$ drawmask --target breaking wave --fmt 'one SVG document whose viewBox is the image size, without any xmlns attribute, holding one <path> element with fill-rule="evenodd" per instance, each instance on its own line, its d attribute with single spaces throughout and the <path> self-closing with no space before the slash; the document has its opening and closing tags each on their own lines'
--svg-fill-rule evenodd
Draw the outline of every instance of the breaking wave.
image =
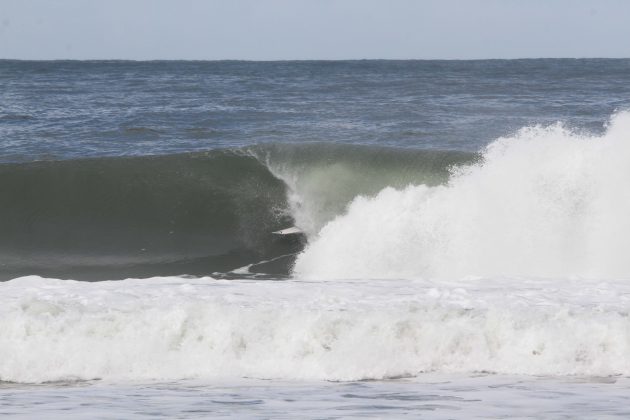
<svg viewBox="0 0 630 420">
<path fill-rule="evenodd" d="M 623 112 L 613 116 L 604 135 L 597 136 L 571 131 L 560 124 L 525 128 L 513 136 L 496 140 L 485 149 L 479 162 L 458 168 L 445 185 L 418 184 L 400 188 L 387 187 L 375 195 L 355 198 L 345 214 L 326 224 L 297 259 L 293 274 L 300 278 L 460 278 L 464 276 L 494 276 L 513 275 L 541 277 L 566 277 L 575 276 L 595 278 L 630 277 L 630 259 L 627 254 L 630 247 L 630 195 L 627 190 L 630 179 L 630 113 Z"/>
<path fill-rule="evenodd" d="M 206 275 L 250 265 L 250 270 L 275 275 L 287 275 L 295 253 L 302 249 L 302 241 L 274 237 L 270 232 L 296 224 L 311 234 L 343 211 L 357 194 L 371 195 L 389 185 L 401 187 L 411 183 L 435 184 L 447 180 L 449 166 L 474 158 L 470 154 L 434 151 L 406 151 L 380 148 L 313 144 L 309 145 L 276 145 L 165 156 L 126 157 L 0 164 L 0 279 L 33 274 L 64 278 L 105 279 L 162 275 Z"/>
<path fill-rule="evenodd" d="M 530 127 L 492 143 L 479 155 L 442 151 L 422 151 L 331 145 L 276 145 L 171 156 L 9 164 L 0 166 L 0 187 L 5 201 L 0 208 L 2 273 L 59 271 L 75 278 L 156 274 L 162 277 L 93 283 L 28 276 L 0 283 L 0 380 L 19 382 L 82 380 L 158 380 L 235 378 L 352 380 L 409 377 L 428 372 L 546 375 L 629 375 L 630 320 L 628 316 L 630 225 L 630 196 L 625 189 L 630 176 L 630 113 L 618 113 L 601 136 L 575 132 L 562 126 Z M 274 260 L 297 253 L 291 277 L 280 282 L 168 276 L 233 270 L 234 278 L 254 272 L 287 274 L 294 260 L 285 257 L 282 267 L 255 263 Z M 274 238 L 270 231 L 294 224 L 305 230 L 308 243 Z"/>
</svg>

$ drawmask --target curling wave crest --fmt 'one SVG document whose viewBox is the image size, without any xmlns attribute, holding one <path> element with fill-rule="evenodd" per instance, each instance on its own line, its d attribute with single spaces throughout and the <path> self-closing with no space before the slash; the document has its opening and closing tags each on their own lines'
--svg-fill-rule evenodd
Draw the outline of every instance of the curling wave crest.
<svg viewBox="0 0 630 420">
<path fill-rule="evenodd" d="M 295 263 L 294 275 L 301 278 L 458 278 L 471 275 L 488 276 L 514 275 L 544 277 L 630 277 L 630 259 L 626 256 L 630 245 L 630 194 L 627 189 L 630 178 L 630 112 L 620 112 L 612 117 L 604 134 L 599 136 L 574 132 L 558 124 L 546 127 L 539 126 L 522 129 L 512 137 L 498 139 L 485 149 L 480 162 L 457 168 L 446 185 L 430 186 L 417 184 L 398 189 L 386 188 L 373 197 L 357 197 L 345 213 L 323 227 Z"/>
</svg>

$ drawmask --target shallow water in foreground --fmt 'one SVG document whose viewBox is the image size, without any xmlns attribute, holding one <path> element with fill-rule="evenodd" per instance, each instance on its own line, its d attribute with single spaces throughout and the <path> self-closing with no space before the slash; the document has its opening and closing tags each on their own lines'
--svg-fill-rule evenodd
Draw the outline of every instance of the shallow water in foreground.
<svg viewBox="0 0 630 420">
<path fill-rule="evenodd" d="M 254 380 L 226 383 L 204 383 L 196 381 L 183 381 L 159 383 L 62 383 L 38 385 L 5 384 L 0 386 L 0 414 L 24 418 L 73 419 L 82 418 L 105 419 L 130 418 L 216 418 L 221 417 L 244 418 L 371 418 L 494 419 L 627 418 L 630 414 L 626 398 L 630 390 L 630 379 L 626 377 L 533 377 L 519 376 L 422 374 L 418 378 L 380 381 L 340 382 L 293 382 Z"/>
</svg>

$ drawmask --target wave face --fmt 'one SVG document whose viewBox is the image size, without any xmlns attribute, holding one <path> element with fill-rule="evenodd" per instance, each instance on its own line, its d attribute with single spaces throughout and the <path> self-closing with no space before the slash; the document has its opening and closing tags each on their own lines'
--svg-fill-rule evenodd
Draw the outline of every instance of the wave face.
<svg viewBox="0 0 630 420">
<path fill-rule="evenodd" d="M 294 275 L 301 278 L 459 278 L 472 275 L 487 276 L 516 275 L 542 277 L 560 277 L 577 276 L 599 278 L 630 276 L 630 259 L 626 257 L 630 244 L 630 195 L 626 192 L 630 176 L 630 113 L 623 112 L 613 116 L 603 136 L 594 136 L 571 131 L 558 124 L 550 126 L 524 128 L 512 137 L 498 139 L 485 149 L 481 161 L 458 169 L 445 186 L 415 185 L 400 189 L 388 187 L 374 197 L 358 197 L 351 203 L 346 214 L 327 224 L 296 261 Z"/>
<path fill-rule="evenodd" d="M 313 234 L 342 211 L 357 194 L 374 194 L 389 185 L 402 186 L 412 183 L 433 184 L 447 180 L 449 165 L 471 159 L 472 155 L 454 152 L 404 151 L 377 148 L 314 144 L 306 146 L 290 145 L 264 146 L 199 153 L 148 157 L 104 158 L 0 165 L 0 237 L 1 279 L 33 274 L 64 278 L 105 279 L 187 274 L 200 275 L 223 272 L 269 260 L 275 261 L 250 267 L 249 271 L 281 276 L 288 274 L 293 255 L 302 249 L 302 241 L 275 237 L 270 232 L 296 224 Z"/>
<path fill-rule="evenodd" d="M 628 282 L 538 281 L 523 279 L 484 279 L 438 284 L 407 280 L 310 282 L 288 281 L 283 282 L 166 278 L 89 283 L 28 277 L 0 283 L 0 381 L 31 382 L 102 379 L 107 381 L 238 378 L 351 380 L 405 377 L 427 372 L 467 373 L 482 372 L 542 375 L 630 375 L 627 356 L 630 349 L 630 319 L 627 315 Z"/>
<path fill-rule="evenodd" d="M 209 270 L 227 270 L 268 256 L 287 252 L 286 246 L 273 241 L 270 232 L 291 222 L 283 210 L 286 206 L 285 186 L 268 171 L 256 158 L 237 151 L 218 151 L 205 153 L 137 158 L 110 158 L 0 165 L 0 193 L 3 197 L 0 209 L 0 252 L 3 262 L 2 273 L 5 278 L 24 273 L 34 273 L 79 278 L 95 278 L 143 276 L 158 272 L 162 274 L 207 274 Z"/>
</svg>

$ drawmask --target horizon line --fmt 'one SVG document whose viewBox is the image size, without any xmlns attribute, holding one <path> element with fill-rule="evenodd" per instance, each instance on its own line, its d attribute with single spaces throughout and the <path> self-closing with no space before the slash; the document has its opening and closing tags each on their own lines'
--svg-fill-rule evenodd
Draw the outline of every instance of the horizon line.
<svg viewBox="0 0 630 420">
<path fill-rule="evenodd" d="M 596 57 L 527 57 L 505 58 L 359 58 L 319 59 L 315 58 L 311 59 L 238 59 L 234 58 L 216 59 L 163 58 L 138 59 L 120 58 L 0 58 L 0 61 L 43 62 L 183 62 L 243 62 L 262 63 L 285 62 L 352 62 L 375 61 L 389 61 L 393 62 L 408 61 L 525 61 L 548 60 L 628 60 L 630 57 L 609 57 L 600 56 Z"/>
</svg>

